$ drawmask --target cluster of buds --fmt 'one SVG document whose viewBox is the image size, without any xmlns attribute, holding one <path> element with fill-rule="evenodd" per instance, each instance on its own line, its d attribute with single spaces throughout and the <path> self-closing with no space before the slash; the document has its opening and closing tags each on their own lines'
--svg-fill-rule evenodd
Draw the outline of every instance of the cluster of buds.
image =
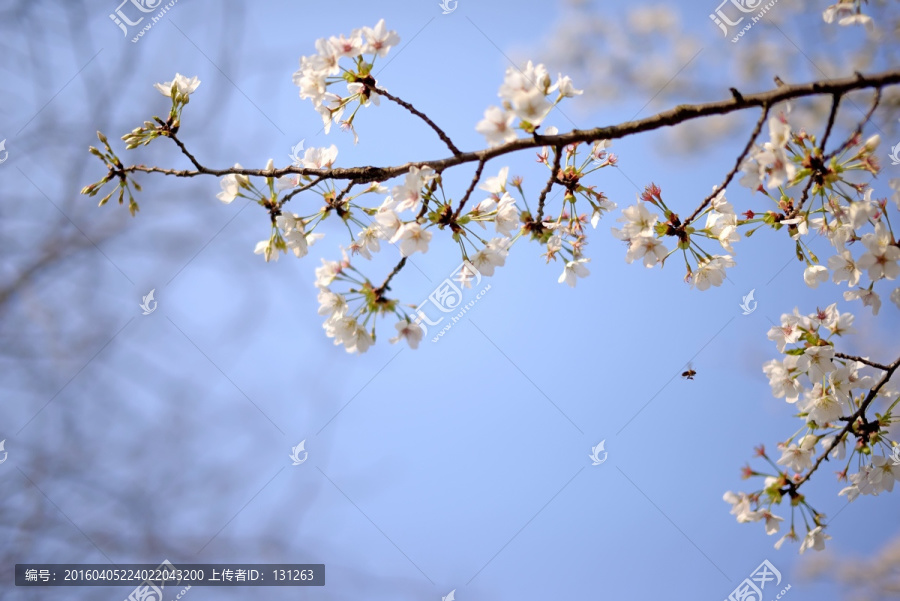
<svg viewBox="0 0 900 601">
<path fill-rule="evenodd" d="M 140 208 L 135 200 L 131 188 L 137 191 L 141 191 L 140 185 L 125 171 L 122 163 L 111 148 L 105 135 L 98 131 L 97 136 L 104 147 L 102 151 L 93 146 L 89 146 L 89 152 L 103 161 L 107 169 L 107 173 L 99 180 L 82 188 L 81 194 L 93 197 L 108 183 L 115 179 L 117 186 L 99 201 L 98 206 L 104 206 L 117 190 L 118 192 L 118 204 L 124 204 L 124 197 L 127 192 L 129 201 L 128 208 L 130 213 L 133 217 Z"/>
</svg>

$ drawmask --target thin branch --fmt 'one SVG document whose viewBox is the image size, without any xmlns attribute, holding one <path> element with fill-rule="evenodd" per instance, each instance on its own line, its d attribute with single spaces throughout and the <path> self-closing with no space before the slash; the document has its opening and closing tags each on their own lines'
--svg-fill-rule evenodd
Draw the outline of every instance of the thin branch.
<svg viewBox="0 0 900 601">
<path fill-rule="evenodd" d="M 771 106 L 776 103 L 797 98 L 823 95 L 846 94 L 852 91 L 900 84 L 900 68 L 867 76 L 861 75 L 824 82 L 818 81 L 805 84 L 780 86 L 770 91 L 703 104 L 679 106 L 644 119 L 608 126 L 553 135 L 536 135 L 478 151 L 462 153 L 449 158 L 412 162 L 397 166 L 385 167 L 370 166 L 347 168 L 317 169 L 292 166 L 274 170 L 240 168 L 214 169 L 199 167 L 195 170 L 178 170 L 134 165 L 123 168 L 124 172 L 160 173 L 178 177 L 195 177 L 202 174 L 220 176 L 231 174 L 264 177 L 278 177 L 288 174 L 300 174 L 333 179 L 354 179 L 358 183 L 381 182 L 406 173 L 413 167 L 432 166 L 436 171 L 462 164 L 494 158 L 526 149 L 548 146 L 559 146 L 602 139 L 612 140 L 683 123 L 713 115 L 723 115 L 755 107 Z"/>
<path fill-rule="evenodd" d="M 352 179 L 342 191 L 338 193 L 333 202 L 334 205 L 338 205 L 356 184 Z"/>
<path fill-rule="evenodd" d="M 554 183 L 558 182 L 558 173 L 560 168 L 563 146 L 556 146 L 554 149 L 555 155 L 550 177 L 541 192 L 538 200 L 538 204 L 536 220 L 538 223 L 542 223 L 543 217 L 544 205 L 546 198 Z"/>
<path fill-rule="evenodd" d="M 407 261 L 407 257 L 403 257 L 393 269 L 381 285 L 374 290 L 376 296 L 381 296 L 388 287 L 390 282 L 404 267 Z M 436 176 L 431 182 L 422 201 L 422 206 L 416 218 L 416 222 L 423 217 L 427 212 L 428 208 L 428 203 L 427 198 L 433 195 L 437 189 L 439 172 L 437 172 Z M 377 228 L 381 229 L 380 224 Z"/>
<path fill-rule="evenodd" d="M 428 210 L 428 198 L 433 196 L 437 188 L 439 178 L 442 172 L 437 170 L 436 175 L 432 180 L 422 200 L 422 206 L 416 217 L 416 222 L 426 215 Z"/>
<path fill-rule="evenodd" d="M 325 177 L 318 177 L 313 180 L 307 184 L 301 187 L 297 188 L 293 190 L 289 193 L 284 196 L 282 200 L 282 204 L 288 201 L 296 195 L 300 193 L 313 187 L 322 181 L 326 179 Z M 352 179 L 351 183 L 355 183 Z"/>
<path fill-rule="evenodd" d="M 833 95 L 831 107 L 823 137 L 818 147 L 823 153 L 837 116 L 841 99 L 841 95 Z M 798 203 L 789 216 L 792 219 L 801 212 L 809 196 L 809 193 L 815 181 L 814 173 L 811 167 L 811 173 L 801 193 Z M 823 158 L 821 162 L 821 168 L 826 169 L 827 161 Z M 811 153 L 815 152 L 814 148 Z"/>
<path fill-rule="evenodd" d="M 835 353 L 834 356 L 842 359 L 859 362 L 874 368 L 884 371 L 890 370 L 890 367 L 882 364 L 871 361 L 865 358 L 849 355 L 842 353 Z"/>
<path fill-rule="evenodd" d="M 199 171 L 204 169 L 194 156 L 190 153 L 175 133 L 170 130 L 166 135 L 172 139 L 182 152 L 191 162 Z"/>
<path fill-rule="evenodd" d="M 362 81 L 365 86 L 376 93 L 385 97 L 401 106 L 427 123 L 437 134 L 455 156 L 463 154 L 453 143 L 447 134 L 426 115 L 407 102 L 397 97 L 378 87 Z"/>
<path fill-rule="evenodd" d="M 827 121 L 826 128 L 819 146 L 823 153 L 828 140 L 832 131 L 839 108 L 839 106 L 842 96 L 838 95 L 833 95 L 830 113 Z M 866 117 L 867 121 L 871 114 Z"/>
<path fill-rule="evenodd" d="M 454 220 L 458 219 L 466 203 L 470 197 L 482 175 L 482 172 L 486 162 L 485 160 L 479 160 L 473 177 L 467 190 L 462 198 L 458 207 L 454 213 L 453 218 Z"/>
<path fill-rule="evenodd" d="M 392 270 L 380 286 L 374 290 L 375 296 L 380 296 L 384 291 L 388 289 L 389 284 L 393 277 L 399 273 L 405 265 L 407 261 L 407 257 L 403 257 Z"/>
<path fill-rule="evenodd" d="M 728 174 L 722 184 L 716 188 L 716 190 L 706 197 L 700 205 L 683 223 L 686 226 L 694 221 L 697 217 L 709 204 L 715 196 L 724 191 L 740 169 L 742 164 L 756 140 L 765 122 L 769 112 L 769 104 L 764 104 L 760 117 L 756 124 L 746 145 L 736 161 L 734 166 Z"/>
<path fill-rule="evenodd" d="M 865 124 L 869 122 L 880 103 L 881 97 L 881 88 L 876 86 L 872 105 L 864 118 L 858 125 L 853 134 L 847 138 L 843 144 L 839 148 L 825 156 L 823 160 L 826 163 L 839 154 L 843 152 L 852 145 L 855 139 L 861 136 L 862 130 Z M 822 147 L 824 152 L 824 141 Z"/>
</svg>

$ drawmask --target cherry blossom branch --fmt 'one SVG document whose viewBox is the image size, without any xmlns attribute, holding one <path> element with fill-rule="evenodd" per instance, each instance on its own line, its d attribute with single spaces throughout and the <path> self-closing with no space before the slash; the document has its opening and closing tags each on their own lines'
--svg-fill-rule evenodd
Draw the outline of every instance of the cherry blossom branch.
<svg viewBox="0 0 900 601">
<path fill-rule="evenodd" d="M 682 105 L 641 120 L 554 135 L 534 135 L 479 151 L 465 152 L 443 159 L 412 162 L 397 166 L 387 167 L 368 166 L 347 168 L 319 169 L 293 166 L 277 169 L 253 169 L 232 167 L 224 169 L 213 169 L 200 165 L 194 170 L 181 170 L 133 165 L 123 168 L 123 173 L 158 173 L 178 177 L 195 177 L 201 175 L 221 176 L 231 174 L 262 177 L 279 177 L 289 174 L 309 175 L 329 179 L 354 179 L 358 183 L 384 181 L 406 173 L 413 167 L 429 166 L 438 171 L 461 164 L 491 159 L 518 151 L 545 146 L 560 146 L 603 139 L 612 140 L 683 123 L 713 115 L 723 115 L 755 107 L 762 107 L 792 99 L 823 95 L 846 94 L 853 91 L 900 84 L 900 68 L 871 75 L 858 74 L 854 77 L 792 85 L 784 85 L 762 93 L 736 96 L 730 99 L 702 104 Z"/>
<path fill-rule="evenodd" d="M 799 480 L 795 482 L 788 481 L 789 487 L 795 491 L 803 484 L 808 481 L 820 465 L 843 439 L 846 435 L 852 431 L 857 420 L 864 416 L 868 408 L 877 396 L 882 387 L 889 381 L 893 374 L 900 366 L 900 358 L 887 366 L 879 366 L 879 370 L 883 368 L 885 372 L 882 377 L 874 387 L 870 389 L 866 397 L 860 405 L 859 409 L 847 419 L 847 423 L 838 434 L 834 436 L 824 453 L 818 457 L 816 461 L 807 473 Z"/>
<path fill-rule="evenodd" d="M 385 97 L 406 109 L 411 113 L 424 121 L 437 133 L 440 138 L 448 147 L 455 157 L 463 153 L 456 147 L 447 134 L 426 115 L 417 109 L 411 104 L 364 80 L 359 80 L 367 89 L 371 90 L 380 95 Z"/>
<path fill-rule="evenodd" d="M 728 185 L 739 170 L 746 157 L 753 146 L 765 122 L 769 112 L 770 106 L 764 103 L 763 109 L 746 145 L 736 161 L 734 166 L 728 174 L 722 184 L 706 197 L 703 201 L 687 219 L 682 223 L 685 227 L 694 221 L 697 217 L 709 204 L 716 196 L 726 189 Z"/>
</svg>

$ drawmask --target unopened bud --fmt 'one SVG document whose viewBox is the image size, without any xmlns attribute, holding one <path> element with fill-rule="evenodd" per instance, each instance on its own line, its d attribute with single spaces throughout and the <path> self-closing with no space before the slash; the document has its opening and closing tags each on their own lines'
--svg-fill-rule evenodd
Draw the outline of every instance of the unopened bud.
<svg viewBox="0 0 900 601">
<path fill-rule="evenodd" d="M 870 153 L 876 150 L 880 143 L 880 135 L 876 134 L 866 140 L 864 147 L 865 150 Z"/>
</svg>

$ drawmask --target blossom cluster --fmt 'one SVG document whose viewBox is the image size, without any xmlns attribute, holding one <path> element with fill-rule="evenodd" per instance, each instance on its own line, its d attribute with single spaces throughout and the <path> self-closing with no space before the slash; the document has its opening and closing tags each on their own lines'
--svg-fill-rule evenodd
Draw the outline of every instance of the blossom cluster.
<svg viewBox="0 0 900 601">
<path fill-rule="evenodd" d="M 563 271 L 557 281 L 575 288 L 578 278 L 587 277 L 590 273 L 586 264 L 591 260 L 584 256 L 584 248 L 587 244 L 586 224 L 590 222 L 592 229 L 596 228 L 602 216 L 617 208 L 617 204 L 593 186 L 584 185 L 582 178 L 604 167 L 616 167 L 618 156 L 608 151 L 612 143 L 608 140 L 598 140 L 592 144 L 589 151 L 583 156 L 579 155 L 579 144 L 573 144 L 560 149 L 559 168 L 553 173 L 555 162 L 551 163 L 549 147 L 544 147 L 538 155 L 538 160 L 551 170 L 551 179 L 565 187 L 563 203 L 558 216 L 545 216 L 541 223 L 528 226 L 533 237 L 546 246 L 545 256 L 547 261 L 561 259 L 564 264 Z M 546 133 L 551 136 L 557 133 L 556 127 L 549 127 Z M 586 204 L 590 211 L 590 216 L 581 209 Z M 530 207 L 526 215 L 526 221 L 531 218 Z"/>
<path fill-rule="evenodd" d="M 452 204 L 440 202 L 435 195 L 439 182 L 434 170 L 427 166 L 412 168 L 377 208 L 361 211 L 371 217 L 370 224 L 357 233 L 340 262 L 322 260 L 324 265 L 316 270 L 321 315 L 325 316 L 325 332 L 338 344 L 343 344 L 348 352 L 364 352 L 375 340 L 374 322 L 370 330 L 365 329 L 372 316 L 395 313 L 397 335 L 389 341 L 395 343 L 404 340 L 413 348 L 417 347 L 424 333 L 418 322 L 396 300 L 385 297 L 385 286 L 375 286 L 353 266 L 347 252 L 368 259 L 381 250 L 381 241 L 396 246 L 401 257 L 408 257 L 417 252 L 426 253 L 433 235 L 432 228 L 443 228 Z M 459 229 L 455 233 L 467 262 L 482 275 L 493 276 L 495 268 L 504 265 L 513 228 L 518 230 L 518 209 L 506 190 L 508 168 L 504 168 L 498 176 L 487 178 L 481 187 L 492 194 L 452 224 Z M 476 223 L 484 229 L 489 222 L 500 235 L 485 241 L 470 227 Z M 463 285 L 467 285 L 476 274 L 470 270 L 462 270 Z M 353 219 L 353 209 L 362 209 L 349 203 L 346 208 L 345 221 Z M 385 188 L 376 185 L 371 191 L 386 192 Z M 345 289 L 336 290 L 335 283 L 345 283 Z M 429 204 L 435 207 L 432 211 L 426 211 Z"/>
<path fill-rule="evenodd" d="M 637 198 L 637 203 L 624 209 L 618 221 L 624 224 L 621 228 L 611 228 L 612 234 L 627 244 L 626 262 L 630 264 L 640 259 L 645 267 L 663 266 L 667 258 L 677 250 L 681 249 L 687 272 L 685 279 L 691 286 L 703 291 L 713 286 L 721 286 L 726 277 L 726 269 L 735 266 L 733 244 L 741 239 L 736 229 L 742 222 L 735 213 L 733 206 L 727 201 L 724 190 L 716 191 L 708 206 L 701 215 L 706 214 L 706 223 L 704 229 L 697 229 L 690 224 L 682 222 L 681 218 L 665 204 L 660 187 L 650 183 Z M 704 249 L 698 241 L 704 238 L 718 242 L 727 254 L 713 254 Z M 666 236 L 677 240 L 675 249 L 669 250 L 662 241 Z"/>
<path fill-rule="evenodd" d="M 583 176 L 601 168 L 615 165 L 618 157 L 607 152 L 609 141 L 598 141 L 579 165 L 577 145 L 566 147 L 566 159 L 553 174 L 547 147 L 537 156 L 551 171 L 551 178 L 567 187 L 562 209 L 556 218 L 547 217 L 539 222 L 528 206 L 521 176 L 510 179 L 508 166 L 476 183 L 488 195 L 463 212 L 471 190 L 457 206 L 444 192 L 440 174 L 427 165 L 412 166 L 377 208 L 358 205 L 354 197 L 339 193 L 329 184 L 317 184 L 308 176 L 288 175 L 268 184 L 269 194 L 255 189 L 247 176 L 229 174 L 222 178 L 219 199 L 227 203 L 239 197 L 251 199 L 268 209 L 272 219 L 271 237 L 258 243 L 255 251 L 268 261 L 290 251 L 301 258 L 321 235 L 312 231 L 330 215 L 338 215 L 352 234 L 341 261 L 325 261 L 317 271 L 316 283 L 326 334 L 351 352 L 365 352 L 375 339 L 374 315 L 396 314 L 398 335 L 391 342 L 405 340 L 415 349 L 424 331 L 397 300 L 386 298 L 387 282 L 377 287 L 353 265 L 354 256 L 370 259 L 387 245 L 395 245 L 401 258 L 427 252 L 435 230 L 449 229 L 461 252 L 465 267 L 461 273 L 461 284 L 468 287 L 475 275 L 489 276 L 504 265 L 511 245 L 526 232 L 547 247 L 547 261 L 563 256 L 565 266 L 558 282 L 574 286 L 577 278 L 589 275 L 581 248 L 586 244 L 582 225 L 588 218 L 577 213 L 576 196 L 588 201 L 594 228 L 602 214 L 616 208 L 602 193 L 579 182 Z M 386 29 L 383 19 L 373 28 L 356 29 L 348 36 L 334 36 L 316 41 L 317 54 L 300 58 L 300 68 L 293 76 L 302 98 L 309 98 L 324 119 L 326 130 L 341 118 L 348 103 L 358 101 L 360 107 L 377 100 L 376 83 L 371 76 L 372 63 L 400 40 L 395 33 Z M 500 90 L 505 112 L 521 119 L 520 128 L 533 133 L 558 101 L 581 93 L 562 75 L 552 84 L 545 66 L 528 63 L 523 70 L 509 68 Z M 303 216 L 287 211 L 284 205 L 296 192 L 310 188 L 324 200 L 318 212 Z M 337 147 L 306 149 L 298 167 L 331 169 L 337 157 Z M 347 81 L 349 96 L 341 98 L 328 90 L 328 86 L 341 80 Z M 374 183 L 363 192 L 388 192 L 381 183 Z M 341 58 L 353 59 L 353 71 L 338 65 Z M 356 110 L 340 124 L 351 128 Z M 525 204 L 524 211 L 517 202 L 516 192 Z M 558 131 L 550 126 L 545 132 L 551 136 Z M 546 97 L 558 93 L 554 102 Z M 542 218 L 543 198 L 538 216 Z M 484 121 L 475 127 L 484 130 Z M 368 63 L 365 54 L 374 55 Z M 280 198 L 277 194 L 291 190 Z"/>
<path fill-rule="evenodd" d="M 801 315 L 798 310 L 781 316 L 780 324 L 771 328 L 767 334 L 785 358 L 770 360 L 762 366 L 775 397 L 784 399 L 799 410 L 797 415 L 804 423 L 800 430 L 778 446 L 781 456 L 774 463 L 762 445 L 756 449 L 756 456 L 767 462 L 774 472 L 758 471 L 747 466 L 743 470 L 743 478 L 760 477 L 764 478 L 762 488 L 752 493 L 726 491 L 723 499 L 732 505 L 732 513 L 740 523 L 764 521 L 767 535 L 778 533 L 783 518 L 772 513 L 774 506 L 789 498 L 792 509 L 790 530 L 774 546 L 779 549 L 785 540 L 798 540 L 794 520 L 797 507 L 804 517 L 807 533 L 800 548 L 801 553 L 810 548 L 821 550 L 829 536 L 824 533 L 824 515 L 815 511 L 797 490 L 824 458 L 847 463 L 837 474 L 839 480 L 846 481 L 852 460 L 857 457 L 858 472 L 849 476 L 850 485 L 839 492 L 852 500 L 859 495 L 893 491 L 893 483 L 900 480 L 900 463 L 889 456 L 900 456 L 886 431 L 891 423 L 899 419 L 891 416 L 900 398 L 900 394 L 864 371 L 872 369 L 863 358 L 849 358 L 834 351 L 834 338 L 854 333 L 852 314 L 839 312 L 836 303 L 808 315 Z M 873 399 L 873 392 L 894 402 L 872 421 L 865 412 Z M 821 457 L 815 453 L 818 445 Z"/>
<path fill-rule="evenodd" d="M 569 98 L 582 94 L 583 90 L 576 89 L 569 77 L 558 74 L 557 81 L 553 82 L 546 67 L 542 64 L 535 65 L 529 60 L 524 69 L 509 66 L 498 94 L 502 100 L 501 107 L 491 106 L 485 111 L 483 119 L 476 126 L 476 130 L 484 135 L 489 146 L 494 146 L 512 141 L 517 138 L 516 128 L 529 133 L 534 133 L 552 110 L 563 98 Z M 519 121 L 518 126 L 512 126 L 517 117 Z M 555 92 L 557 97 L 550 101 Z"/>
<path fill-rule="evenodd" d="M 796 244 L 797 255 L 808 264 L 803 275 L 805 283 L 814 289 L 831 277 L 835 283 L 847 282 L 848 290 L 843 293 L 844 300 L 860 300 L 877 315 L 881 306 L 881 297 L 873 288 L 878 281 L 894 281 L 900 274 L 900 245 L 889 221 L 887 198 L 873 198 L 874 190 L 867 184 L 856 181 L 860 174 L 878 175 L 880 168 L 875 152 L 880 145 L 880 136 L 874 135 L 864 140 L 857 132 L 832 154 L 824 156 L 814 137 L 803 131 L 792 132 L 785 112 L 768 120 L 770 140 L 761 146 L 754 146 L 742 166 L 742 184 L 765 195 L 774 207 L 758 215 L 752 211 L 745 212 L 746 219 L 736 222 L 740 226 L 759 223 L 777 229 L 787 226 L 787 231 Z M 836 251 L 823 265 L 803 239 L 812 231 L 825 237 Z M 786 191 L 791 188 L 798 189 L 802 183 L 806 185 L 810 197 L 793 198 Z M 891 200 L 900 208 L 900 178 L 890 182 L 895 192 Z M 900 308 L 900 288 L 894 288 L 889 298 Z M 859 241 L 866 250 L 855 257 L 850 246 Z M 859 286 L 863 272 L 869 278 L 868 287 Z"/>
<path fill-rule="evenodd" d="M 380 95 L 372 89 L 378 85 L 372 74 L 375 58 L 386 56 L 392 47 L 397 45 L 400 39 L 397 33 L 386 28 L 384 18 L 373 27 L 365 27 L 353 30 L 349 36 L 341 35 L 318 39 L 315 44 L 316 54 L 300 57 L 300 68 L 293 74 L 293 83 L 299 87 L 300 99 L 309 99 L 322 118 L 326 134 L 330 132 L 331 124 L 335 123 L 354 132 L 353 123 L 356 113 L 361 106 L 379 105 Z M 344 96 L 328 90 L 330 85 L 345 81 L 347 90 Z M 353 64 L 350 68 L 340 65 L 341 58 L 350 59 Z M 347 118 L 343 118 L 344 113 L 355 102 L 355 107 Z M 364 55 L 372 55 L 368 62 Z"/>
</svg>

